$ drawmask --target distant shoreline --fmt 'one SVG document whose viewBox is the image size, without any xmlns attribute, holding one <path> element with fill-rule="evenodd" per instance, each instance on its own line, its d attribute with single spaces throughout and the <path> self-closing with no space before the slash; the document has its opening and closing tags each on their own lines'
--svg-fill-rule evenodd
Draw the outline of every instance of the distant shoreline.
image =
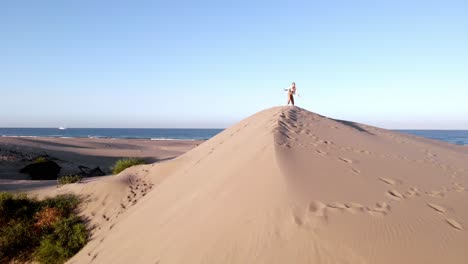
<svg viewBox="0 0 468 264">
<path fill-rule="evenodd" d="M 468 145 L 468 130 L 417 130 L 411 129 L 413 130 L 407 129 L 403 130 L 399 129 L 397 130 L 391 130 L 398 132 L 421 137 L 440 141 L 449 143 L 455 145 Z"/>
<path fill-rule="evenodd" d="M 0 137 L 5 138 L 22 138 L 43 139 L 94 139 L 103 139 L 124 140 L 141 140 L 162 141 L 205 141 L 209 139 L 210 138 L 202 139 L 193 139 L 189 138 L 185 139 L 177 138 L 146 138 L 124 137 L 96 137 L 92 136 L 88 137 L 78 137 L 46 136 L 19 136 L 1 135 Z"/>
<path fill-rule="evenodd" d="M 108 138 L 68 138 L 46 137 L 15 137 L 0 137 L 0 175 L 0 179 L 27 180 L 29 176 L 19 173 L 19 170 L 25 166 L 32 163 L 38 157 L 45 156 L 56 162 L 62 167 L 60 175 L 72 175 L 80 172 L 79 166 L 83 166 L 91 169 L 98 167 L 107 174 L 110 173 L 110 167 L 119 159 L 127 157 L 135 157 L 144 159 L 146 162 L 151 163 L 162 161 L 177 157 L 202 143 L 202 140 L 192 140 L 188 139 L 172 140 L 125 139 L 121 138 L 114 139 Z"/>
<path fill-rule="evenodd" d="M 225 129 L 201 129 L 197 128 L 189 129 L 176 129 L 162 128 L 158 129 L 144 128 L 70 128 L 62 130 L 55 128 L 0 128 L 0 138 L 58 139 L 101 139 L 140 140 L 163 141 L 175 141 L 179 140 L 194 141 L 204 141 L 211 138 Z M 392 131 L 408 134 L 450 143 L 456 145 L 468 145 L 468 130 L 440 130 L 392 129 Z"/>
<path fill-rule="evenodd" d="M 124 139 L 167 140 L 206 140 L 211 138 L 222 131 L 224 129 L 170 129 L 124 128 L 120 129 L 116 128 L 71 128 L 67 129 L 49 128 L 0 128 L 0 137 L 33 138 L 66 138 L 115 139 Z"/>
</svg>

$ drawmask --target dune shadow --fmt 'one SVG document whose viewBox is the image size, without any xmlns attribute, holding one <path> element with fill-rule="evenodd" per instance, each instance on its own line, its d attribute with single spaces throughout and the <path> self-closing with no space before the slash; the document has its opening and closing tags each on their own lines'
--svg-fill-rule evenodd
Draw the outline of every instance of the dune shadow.
<svg viewBox="0 0 468 264">
<path fill-rule="evenodd" d="M 103 142 L 95 141 L 97 142 L 89 141 L 89 143 L 94 145 L 91 147 L 79 145 L 80 142 L 79 142 L 75 144 L 68 144 L 64 143 L 54 142 L 48 140 L 38 139 L 18 138 L 15 140 L 31 143 L 35 143 L 41 145 L 41 147 L 45 147 L 49 146 L 56 147 L 73 148 L 80 149 L 91 149 L 100 148 L 107 149 L 105 148 L 122 149 L 138 149 L 139 147 L 140 146 L 136 145 L 114 142 Z M 78 139 L 78 140 L 83 138 L 75 138 Z"/>
<path fill-rule="evenodd" d="M 376 135 L 363 128 L 356 123 L 349 121 L 342 120 L 330 118 L 332 120 L 340 123 L 344 125 L 352 128 L 359 131 L 360 132 L 366 133 L 372 135 Z"/>
<path fill-rule="evenodd" d="M 45 145 L 46 146 L 62 147 L 73 148 L 80 148 L 89 149 L 89 147 L 76 145 L 60 143 L 43 140 L 30 139 L 24 138 L 19 138 L 16 140 L 21 141 L 28 142 Z"/>
<path fill-rule="evenodd" d="M 17 192 L 24 192 L 31 191 L 48 187 L 53 187 L 57 186 L 57 181 L 55 180 L 39 180 L 35 181 L 29 180 L 4 180 L 0 179 L 0 191 Z"/>
<path fill-rule="evenodd" d="M 141 158 L 148 162 L 148 164 L 162 162 L 171 160 L 179 156 L 171 156 L 173 157 L 161 158 L 161 159 L 153 157 L 145 157 Z"/>
</svg>

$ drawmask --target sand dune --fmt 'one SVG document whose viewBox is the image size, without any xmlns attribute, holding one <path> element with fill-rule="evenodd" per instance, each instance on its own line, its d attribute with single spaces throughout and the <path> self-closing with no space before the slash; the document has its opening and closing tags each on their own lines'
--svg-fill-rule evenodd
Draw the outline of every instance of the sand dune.
<svg viewBox="0 0 468 264">
<path fill-rule="evenodd" d="M 330 119 L 296 107 L 276 107 L 258 113 L 244 120 L 176 159 L 162 163 L 131 168 L 117 176 L 91 182 L 63 187 L 55 192 L 72 191 L 86 196 L 88 201 L 83 213 L 95 227 L 92 241 L 72 259 L 69 263 L 467 263 L 468 232 L 468 199 L 467 186 L 468 168 L 466 148 L 350 122 Z"/>
</svg>

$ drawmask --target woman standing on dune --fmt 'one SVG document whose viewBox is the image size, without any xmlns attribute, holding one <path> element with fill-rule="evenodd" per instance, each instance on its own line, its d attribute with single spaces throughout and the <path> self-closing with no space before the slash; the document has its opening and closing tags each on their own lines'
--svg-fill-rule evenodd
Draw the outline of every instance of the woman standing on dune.
<svg viewBox="0 0 468 264">
<path fill-rule="evenodd" d="M 287 105 L 292 104 L 293 107 L 294 105 L 294 95 L 296 92 L 296 86 L 295 82 L 292 82 L 291 87 L 290 85 L 287 89 L 283 89 L 288 92 L 288 100 Z"/>
</svg>

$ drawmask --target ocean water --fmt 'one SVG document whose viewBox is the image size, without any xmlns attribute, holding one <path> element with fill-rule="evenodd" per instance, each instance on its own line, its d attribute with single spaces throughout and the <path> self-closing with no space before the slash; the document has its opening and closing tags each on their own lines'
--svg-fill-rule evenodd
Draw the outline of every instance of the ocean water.
<svg viewBox="0 0 468 264">
<path fill-rule="evenodd" d="M 438 140 L 447 142 L 458 145 L 468 145 L 468 130 L 397 130 L 397 131 L 422 137 Z"/>
<path fill-rule="evenodd" d="M 222 129 L 142 129 L 128 128 L 124 129 L 120 128 L 70 128 L 63 130 L 56 128 L 0 128 L 0 136 L 31 137 L 36 137 L 91 138 L 114 138 L 137 139 L 169 140 L 173 139 L 196 140 L 205 140 L 210 138 L 224 130 Z M 459 145 L 468 145 L 468 130 L 396 130 L 396 131 L 447 142 Z"/>
<path fill-rule="evenodd" d="M 48 137 L 71 138 L 113 138 L 136 139 L 169 140 L 175 140 L 179 139 L 188 140 L 205 140 L 211 138 L 223 130 L 221 129 L 158 129 L 112 128 L 70 128 L 62 130 L 57 128 L 0 128 L 0 136 L 31 137 Z"/>
</svg>

